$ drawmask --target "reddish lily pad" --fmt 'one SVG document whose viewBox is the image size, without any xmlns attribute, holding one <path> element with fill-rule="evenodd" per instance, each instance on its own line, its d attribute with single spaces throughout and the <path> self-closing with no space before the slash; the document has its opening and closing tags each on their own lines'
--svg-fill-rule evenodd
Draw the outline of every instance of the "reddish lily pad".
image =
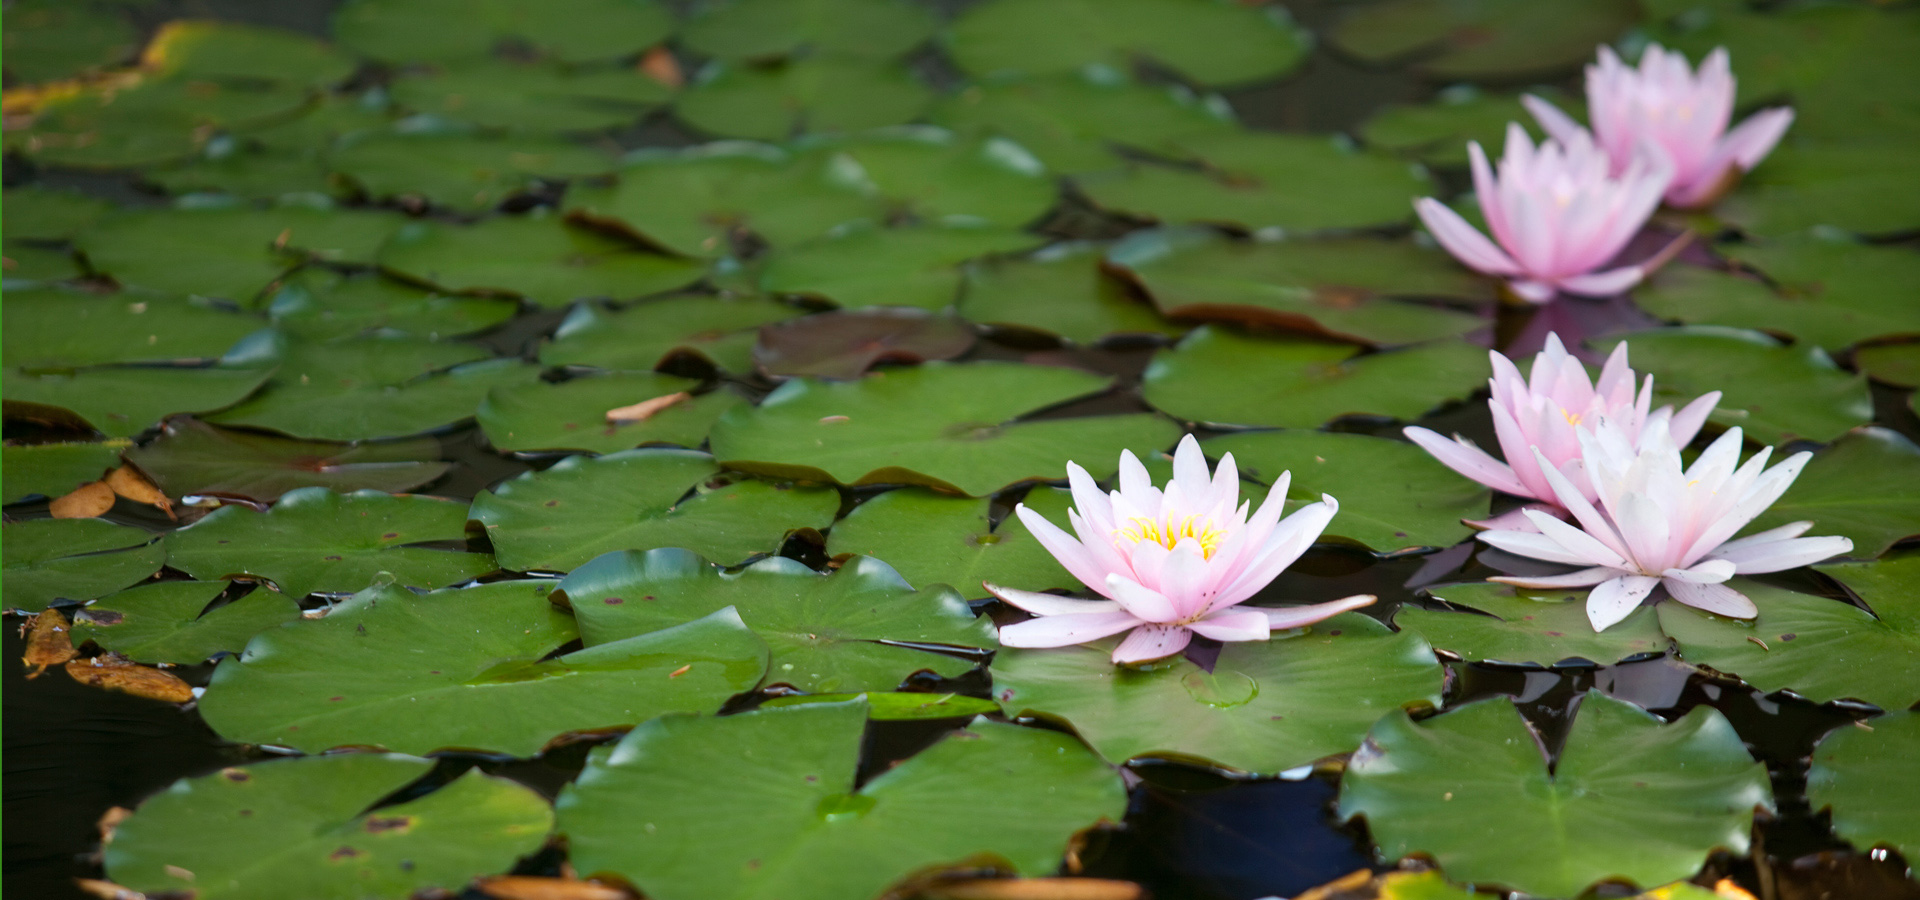
<svg viewBox="0 0 1920 900">
<path fill-rule="evenodd" d="M 814 376 L 826 378 L 853 378 L 882 363 L 915 363 L 933 359 L 951 359 L 965 353 L 974 344 L 974 336 L 964 323 L 949 315 L 933 315 L 920 310 L 879 308 L 853 312 L 831 312 L 798 318 L 763 327 L 753 356 L 760 370 L 774 376 Z"/>
</svg>

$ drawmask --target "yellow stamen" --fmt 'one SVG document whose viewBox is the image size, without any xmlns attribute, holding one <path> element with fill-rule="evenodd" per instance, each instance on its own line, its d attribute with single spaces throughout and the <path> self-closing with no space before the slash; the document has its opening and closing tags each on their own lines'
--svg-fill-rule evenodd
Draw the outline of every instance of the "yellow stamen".
<svg viewBox="0 0 1920 900">
<path fill-rule="evenodd" d="M 1227 532 L 1214 527 L 1210 520 L 1197 515 L 1190 515 L 1177 522 L 1171 519 L 1164 521 L 1139 516 L 1129 518 L 1130 527 L 1115 529 L 1114 536 L 1132 543 L 1150 541 L 1171 550 L 1183 539 L 1191 538 L 1199 543 L 1204 558 L 1210 559 L 1227 537 Z"/>
<path fill-rule="evenodd" d="M 1582 417 L 1580 414 L 1569 412 L 1563 409 L 1562 413 L 1564 418 L 1570 426 L 1577 426 L 1580 424 Z"/>
</svg>

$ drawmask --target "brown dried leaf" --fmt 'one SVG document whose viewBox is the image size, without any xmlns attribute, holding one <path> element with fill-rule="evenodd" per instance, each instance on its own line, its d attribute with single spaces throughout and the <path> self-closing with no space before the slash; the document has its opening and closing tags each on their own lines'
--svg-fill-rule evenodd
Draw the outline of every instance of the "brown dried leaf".
<svg viewBox="0 0 1920 900">
<path fill-rule="evenodd" d="M 133 810 L 125 807 L 113 806 L 101 815 L 96 824 L 103 845 L 111 843 L 116 833 L 118 826 L 133 814 Z"/>
<path fill-rule="evenodd" d="M 1139 900 L 1147 895 L 1143 887 L 1133 882 L 1107 879 L 1061 877 L 1028 878 L 974 879 L 939 883 L 927 886 L 919 896 L 928 900 Z"/>
<path fill-rule="evenodd" d="M 629 891 L 595 882 L 561 878 L 526 876 L 493 876 L 476 880 L 475 887 L 482 893 L 496 900 L 629 900 L 635 896 Z"/>
<path fill-rule="evenodd" d="M 142 473 L 130 466 L 123 465 L 109 472 L 104 482 L 115 494 L 133 501 L 157 507 L 167 514 L 170 519 L 176 519 L 171 501 L 157 486 Z"/>
<path fill-rule="evenodd" d="M 684 76 L 672 52 L 663 45 L 652 48 L 643 55 L 638 65 L 639 71 L 646 76 L 672 89 L 680 89 L 684 84 Z"/>
<path fill-rule="evenodd" d="M 643 421 L 666 409 L 691 399 L 691 394 L 683 391 L 657 397 L 627 406 L 616 408 L 606 412 L 605 417 L 608 422 L 617 424 Z"/>
<path fill-rule="evenodd" d="M 34 616 L 27 625 L 27 644 L 23 662 L 31 668 L 25 678 L 34 679 L 48 667 L 65 663 L 77 655 L 72 643 L 69 619 L 58 609 L 47 609 Z"/>
<path fill-rule="evenodd" d="M 91 659 L 75 659 L 65 664 L 65 671 L 79 683 L 171 703 L 185 703 L 194 700 L 191 686 L 181 679 L 160 669 L 135 664 L 119 657 L 104 656 Z"/>
<path fill-rule="evenodd" d="M 104 481 L 90 482 L 51 502 L 50 511 L 54 518 L 88 518 L 100 516 L 112 508 L 116 495 L 113 489 Z"/>
</svg>

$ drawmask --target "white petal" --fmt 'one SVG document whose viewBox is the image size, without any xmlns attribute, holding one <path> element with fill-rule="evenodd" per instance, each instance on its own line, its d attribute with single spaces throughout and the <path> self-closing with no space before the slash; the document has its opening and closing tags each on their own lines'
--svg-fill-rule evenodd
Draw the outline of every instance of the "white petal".
<svg viewBox="0 0 1920 900">
<path fill-rule="evenodd" d="M 1001 627 L 999 631 L 999 641 L 1004 647 L 1025 648 L 1045 648 L 1067 646 L 1095 640 L 1141 625 L 1139 620 L 1123 611 L 1098 614 L 1047 616 Z"/>
<path fill-rule="evenodd" d="M 1121 610 L 1120 604 L 1110 600 L 1090 600 L 1004 587 L 983 581 L 982 587 L 995 597 L 1011 605 L 1034 614 L 1044 616 L 1108 613 Z"/>
<path fill-rule="evenodd" d="M 1585 567 L 1594 565 L 1600 561 L 1572 552 L 1551 538 L 1542 533 L 1507 531 L 1486 531 L 1475 535 L 1478 539 L 1504 551 L 1532 559 Z"/>
<path fill-rule="evenodd" d="M 1169 656 L 1184 649 L 1191 642 L 1192 632 L 1181 626 L 1142 625 L 1129 634 L 1112 653 L 1112 661 L 1117 664 L 1144 662 Z"/>
<path fill-rule="evenodd" d="M 1764 542 L 1730 549 L 1724 546 L 1710 555 L 1710 558 L 1731 562 L 1739 574 L 1758 574 L 1781 571 L 1807 565 L 1849 552 L 1854 548 L 1850 538 L 1838 536 L 1821 536 Z"/>
<path fill-rule="evenodd" d="M 1599 566 L 1557 576 L 1496 576 L 1487 580 L 1525 588 L 1542 589 L 1563 589 L 1590 586 L 1629 573 L 1621 569 Z"/>
<path fill-rule="evenodd" d="M 1634 611 L 1661 581 L 1656 577 L 1637 575 L 1625 575 L 1600 584 L 1589 593 L 1587 611 L 1590 621 L 1597 633 L 1624 619 Z"/>
<path fill-rule="evenodd" d="M 1736 618 L 1749 619 L 1757 615 L 1757 610 L 1750 598 L 1736 590 L 1723 584 L 1701 584 L 1668 579 L 1664 583 L 1673 598 L 1684 604 L 1713 613 Z"/>
<path fill-rule="evenodd" d="M 1077 579 L 1097 591 L 1102 591 L 1107 571 L 1096 563 L 1093 554 L 1080 542 L 1037 512 L 1021 504 L 1016 506 L 1015 513 L 1039 543 Z"/>
<path fill-rule="evenodd" d="M 1626 557 L 1616 552 L 1595 536 L 1556 517 L 1542 512 L 1530 510 L 1524 513 L 1540 532 L 1571 552 L 1584 557 L 1592 563 L 1622 569 L 1633 568 Z"/>
<path fill-rule="evenodd" d="M 1119 603 L 1128 613 L 1146 622 L 1167 622 L 1180 618 L 1173 603 L 1164 595 L 1140 585 L 1122 575 L 1110 574 L 1106 579 L 1104 593 Z"/>
<path fill-rule="evenodd" d="M 1218 641 L 1235 641 L 1266 640 L 1270 637 L 1271 628 L 1268 617 L 1263 610 L 1257 610 L 1244 607 L 1233 607 L 1212 614 L 1202 619 L 1189 623 L 1187 627 L 1195 633 Z"/>
<path fill-rule="evenodd" d="M 1662 577 L 1669 585 L 1676 581 L 1697 584 L 1716 584 L 1725 582 L 1736 573 L 1734 565 L 1724 560 L 1704 560 L 1688 568 L 1670 568 L 1662 571 Z"/>
<path fill-rule="evenodd" d="M 1373 595 L 1355 595 L 1337 600 L 1301 606 L 1261 608 L 1268 618 L 1271 627 L 1276 631 L 1304 627 L 1345 612 L 1371 605 L 1378 599 Z M 1254 607 L 1241 607 L 1248 610 Z"/>
<path fill-rule="evenodd" d="M 1462 438 L 1457 437 L 1451 441 L 1428 429 L 1416 426 L 1408 426 L 1402 431 L 1412 442 L 1424 449 L 1437 460 L 1462 475 L 1476 482 L 1506 493 L 1526 496 L 1530 494 L 1511 468 Z"/>
</svg>

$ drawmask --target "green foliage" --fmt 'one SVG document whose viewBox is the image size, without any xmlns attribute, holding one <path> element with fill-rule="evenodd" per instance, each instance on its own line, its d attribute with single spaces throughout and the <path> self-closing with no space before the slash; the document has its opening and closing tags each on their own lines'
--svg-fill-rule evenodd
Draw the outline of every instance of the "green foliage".
<svg viewBox="0 0 1920 900">
<path fill-rule="evenodd" d="M 95 519 L 35 519 L 8 523 L 0 534 L 0 553 L 4 558 L 4 602 L 7 610 L 38 611 L 58 600 L 87 601 L 130 586 L 157 572 L 168 557 L 165 545 L 146 530 Z"/>
<path fill-rule="evenodd" d="M 1814 752 L 1808 787 L 1809 799 L 1815 810 L 1831 806 L 1835 831 L 1858 847 L 1889 846 L 1909 857 L 1920 852 L 1920 811 L 1907 801 L 1916 785 L 1912 762 L 1920 752 L 1920 712 L 1897 712 L 1858 725 L 1841 725 L 1821 740 Z"/>
<path fill-rule="evenodd" d="M 102 598 L 81 611 L 75 618 L 72 636 L 76 645 L 90 639 L 103 648 L 140 662 L 198 664 L 218 653 L 240 651 L 254 635 L 299 618 L 299 605 L 283 595 L 262 588 L 210 610 L 207 606 L 228 587 L 228 582 L 168 581 L 141 585 Z"/>
</svg>

